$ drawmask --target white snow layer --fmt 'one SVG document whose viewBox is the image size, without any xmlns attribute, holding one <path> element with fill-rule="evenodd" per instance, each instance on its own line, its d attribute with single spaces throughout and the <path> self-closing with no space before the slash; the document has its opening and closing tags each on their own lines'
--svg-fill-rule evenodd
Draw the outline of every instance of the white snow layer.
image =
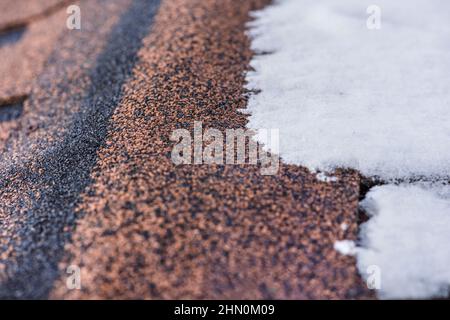
<svg viewBox="0 0 450 320">
<path fill-rule="evenodd" d="M 450 171 L 450 38 L 450 2 L 435 0 L 383 0 L 375 1 L 381 10 L 381 30 L 369 30 L 365 24 L 370 15 L 365 12 L 372 1 L 356 0 L 337 1 L 331 0 L 284 0 L 254 14 L 257 19 L 250 24 L 250 35 L 253 39 L 252 48 L 257 52 L 270 52 L 255 57 L 250 65 L 257 71 L 248 73 L 248 88 L 262 90 L 259 94 L 252 96 L 249 102 L 250 128 L 280 128 L 280 152 L 284 161 L 326 171 L 339 167 L 350 167 L 358 169 L 365 175 L 377 175 L 383 178 L 401 178 L 413 175 L 439 176 Z"/>
<path fill-rule="evenodd" d="M 429 187 L 418 185 L 388 185 L 373 188 L 368 194 L 361 206 L 373 217 L 361 226 L 362 247 L 357 249 L 356 255 L 360 272 L 364 276 L 370 265 L 377 265 L 381 269 L 379 297 L 384 298 L 412 298 L 445 297 L 449 294 L 450 282 L 450 198 L 442 194 L 443 189 L 448 192 L 449 188 Z"/>
<path fill-rule="evenodd" d="M 278 0 L 276 4 L 256 13 L 249 32 L 255 52 L 268 53 L 255 56 L 251 64 L 255 71 L 247 73 L 248 88 L 262 91 L 250 98 L 248 110 L 251 115 L 249 125 L 251 129 L 280 128 L 280 154 L 285 162 L 307 166 L 312 170 L 331 171 L 338 167 L 349 167 L 357 169 L 367 176 L 378 176 L 386 180 L 400 178 L 423 177 L 429 180 L 448 180 L 450 167 L 450 2 L 441 0 L 376 0 L 381 12 L 381 30 L 369 30 L 365 24 L 370 15 L 365 11 L 374 2 L 362 0 L 335 1 L 331 0 Z M 381 269 L 380 298 L 419 298 L 448 295 L 450 279 L 450 187 L 445 185 L 416 183 L 411 185 L 387 185 L 372 189 L 361 204 L 373 217 L 361 227 L 362 246 L 352 249 L 350 242 L 342 241 L 335 244 L 336 249 L 347 254 L 355 253 L 358 260 L 358 267 L 363 277 L 371 264 Z"/>
<path fill-rule="evenodd" d="M 356 245 L 354 241 L 350 240 L 342 240 L 334 243 L 334 249 L 343 255 L 354 255 L 356 251 Z"/>
</svg>

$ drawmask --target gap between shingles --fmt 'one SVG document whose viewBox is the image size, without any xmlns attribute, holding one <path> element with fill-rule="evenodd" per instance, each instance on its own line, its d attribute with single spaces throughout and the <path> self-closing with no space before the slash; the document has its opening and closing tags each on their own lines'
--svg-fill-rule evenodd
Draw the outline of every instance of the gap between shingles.
<svg viewBox="0 0 450 320">
<path fill-rule="evenodd" d="M 28 96 L 27 94 L 24 94 L 20 95 L 15 95 L 5 98 L 0 98 L 0 108 L 11 105 L 20 104 L 24 103 Z"/>
</svg>

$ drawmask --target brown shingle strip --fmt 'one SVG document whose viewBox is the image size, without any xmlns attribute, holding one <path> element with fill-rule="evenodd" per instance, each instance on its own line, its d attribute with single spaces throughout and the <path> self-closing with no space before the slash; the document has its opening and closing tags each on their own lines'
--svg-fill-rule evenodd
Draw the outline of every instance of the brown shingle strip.
<svg viewBox="0 0 450 320">
<path fill-rule="evenodd" d="M 22 0 L 18 1 L 0 1 L 0 34 L 12 30 L 24 27 L 32 22 L 49 16 L 62 8 L 70 2 L 67 0 Z"/>
<path fill-rule="evenodd" d="M 4 100 L 12 96 L 24 95 L 29 93 L 32 82 L 38 75 L 50 53 L 53 49 L 60 33 L 66 29 L 65 21 L 67 16 L 64 10 L 60 10 L 52 15 L 29 25 L 25 28 L 20 30 L 20 34 L 17 34 L 18 31 L 11 32 L 16 34 L 14 41 L 5 41 L 0 48 L 0 84 L 0 100 Z M 0 34 L 0 37 L 13 37 L 7 33 L 5 34 Z"/>
<path fill-rule="evenodd" d="M 359 176 L 353 172 L 339 172 L 337 182 L 323 184 L 304 168 L 282 165 L 278 176 L 262 176 L 258 167 L 249 165 L 237 166 L 188 165 L 175 167 L 169 158 L 172 147 L 169 137 L 175 128 L 183 127 L 192 128 L 193 121 L 201 120 L 205 126 L 221 129 L 244 127 L 248 119 L 237 110 L 246 106 L 244 94 L 244 74 L 252 54 L 244 32 L 249 10 L 260 7 L 268 1 L 196 0 L 164 1 L 152 31 L 145 40 L 132 80 L 125 85 L 125 94 L 113 115 L 105 145 L 99 150 L 97 162 L 91 174 L 93 183 L 85 193 L 76 211 L 80 218 L 75 226 L 66 226 L 73 231 L 71 243 L 66 245 L 66 256 L 59 265 L 62 277 L 54 286 L 52 297 L 57 298 L 361 298 L 372 297 L 358 278 L 354 258 L 340 256 L 333 248 L 334 241 L 345 238 L 355 239 L 357 226 L 356 217 L 359 189 Z M 80 265 L 82 274 L 82 290 L 67 290 L 64 270 L 70 264 Z M 339 227 L 345 222 L 349 227 L 345 232 Z"/>
<path fill-rule="evenodd" d="M 70 232 L 76 218 L 73 211 L 80 193 L 90 181 L 89 175 L 96 158 L 96 153 L 104 137 L 111 112 L 120 100 L 122 86 L 131 74 L 142 39 L 148 32 L 155 11 L 158 7 L 158 1 L 150 0 L 86 0 L 81 2 L 82 17 L 82 30 L 68 31 L 54 46 L 47 63 L 37 80 L 26 103 L 25 113 L 20 119 L 21 130 L 11 140 L 11 145 L 0 157 L 0 297 L 17 298 L 45 298 L 57 274 L 57 263 L 60 259 L 65 241 L 70 239 Z"/>
<path fill-rule="evenodd" d="M 32 87 L 54 47 L 62 31 L 66 30 L 65 22 L 66 14 L 64 9 L 60 9 L 52 14 L 28 24 L 24 27 L 0 33 L 0 104 L 9 104 L 8 100 L 29 95 Z M 0 151 L 3 147 L 11 131 L 19 129 L 18 119 L 2 124 L 0 142 Z M 23 3 L 25 2 L 8 2 L 12 6 L 13 3 Z"/>
</svg>

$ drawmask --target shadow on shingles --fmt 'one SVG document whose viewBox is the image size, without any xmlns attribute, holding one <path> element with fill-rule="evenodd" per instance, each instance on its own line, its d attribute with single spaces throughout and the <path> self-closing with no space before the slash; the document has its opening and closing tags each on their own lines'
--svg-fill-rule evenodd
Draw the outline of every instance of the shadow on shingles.
<svg viewBox="0 0 450 320">
<path fill-rule="evenodd" d="M 0 49 L 5 46 L 9 46 L 14 44 L 20 41 L 24 34 L 26 30 L 26 26 L 22 26 L 8 31 L 0 32 Z"/>
<path fill-rule="evenodd" d="M 97 161 L 97 151 L 105 142 L 109 120 L 123 95 L 122 86 L 131 76 L 137 60 L 137 53 L 141 46 L 143 38 L 148 34 L 159 5 L 159 0 L 134 0 L 127 12 L 123 13 L 108 37 L 107 45 L 99 55 L 89 76 L 91 85 L 86 92 L 86 97 L 82 103 L 82 111 L 76 116 L 66 134 L 63 142 L 54 149 L 50 150 L 40 162 L 44 167 L 44 174 L 39 175 L 26 168 L 18 168 L 18 175 L 22 177 L 18 184 L 24 181 L 42 189 L 40 197 L 36 198 L 32 195 L 32 204 L 21 213 L 25 218 L 24 222 L 17 226 L 15 232 L 21 239 L 14 243 L 15 261 L 7 262 L 6 269 L 9 278 L 0 285 L 0 298 L 18 299 L 42 299 L 47 298 L 60 274 L 58 264 L 64 256 L 64 245 L 71 240 L 71 231 L 80 215 L 74 211 L 81 200 L 81 195 L 92 182 L 89 176 Z M 8 185 L 8 181 L 0 182 L 0 190 Z M 102 103 L 96 102 L 100 96 Z"/>
<path fill-rule="evenodd" d="M 27 95 L 23 95 L 19 96 L 16 96 L 9 98 L 5 100 L 0 100 L 0 124 L 3 122 L 8 122 L 13 120 L 17 120 L 22 114 L 23 112 L 23 105 L 25 101 L 28 97 Z"/>
</svg>

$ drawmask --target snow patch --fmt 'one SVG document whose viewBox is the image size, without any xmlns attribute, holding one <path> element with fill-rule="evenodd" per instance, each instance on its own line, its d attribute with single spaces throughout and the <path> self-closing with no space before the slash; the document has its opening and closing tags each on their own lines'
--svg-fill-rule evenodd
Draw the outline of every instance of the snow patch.
<svg viewBox="0 0 450 320">
<path fill-rule="evenodd" d="M 314 172 L 331 172 L 337 168 L 355 168 L 365 175 L 389 181 L 422 177 L 429 181 L 447 181 L 450 174 L 450 45 L 450 2 L 439 0 L 378 0 L 376 4 L 381 8 L 381 30 L 369 30 L 366 25 L 368 15 L 365 10 L 374 3 L 370 0 L 323 1 L 305 0 L 278 0 L 275 4 L 255 13 L 256 20 L 249 24 L 253 51 L 274 53 L 255 56 L 251 63 L 254 70 L 247 75 L 248 89 L 262 91 L 250 97 L 247 112 L 251 114 L 248 127 L 252 129 L 267 128 L 279 128 L 280 146 L 279 153 L 285 162 L 306 166 Z M 380 297 L 415 298 L 446 296 L 450 282 L 450 209 L 450 188 L 446 185 L 427 182 L 421 182 L 408 185 L 389 185 L 377 187 L 371 190 L 361 205 L 373 216 L 361 229 L 362 247 L 357 247 L 350 240 L 337 241 L 334 248 L 344 254 L 356 254 L 361 274 L 365 274 L 368 266 L 379 265 L 382 272 Z M 316 178 L 326 180 L 328 176 L 319 174 Z"/>
<path fill-rule="evenodd" d="M 357 252 L 358 268 L 363 275 L 368 266 L 373 265 L 379 266 L 382 273 L 379 296 L 383 298 L 411 298 L 444 297 L 448 296 L 450 287 L 450 196 L 450 186 L 438 185 L 432 187 L 419 184 L 410 185 L 391 185 L 379 186 L 372 189 L 360 204 L 372 218 L 361 226 L 362 243 Z"/>
<path fill-rule="evenodd" d="M 340 241 L 336 241 L 334 244 L 334 249 L 340 253 L 344 255 L 354 255 L 356 252 L 356 245 L 354 241 L 350 240 L 342 240 Z"/>
<path fill-rule="evenodd" d="M 318 180 L 322 182 L 336 182 L 338 180 L 337 177 L 331 176 L 323 172 L 320 172 L 316 174 L 317 181 Z"/>
<path fill-rule="evenodd" d="M 380 0 L 376 3 L 381 9 L 382 26 L 380 30 L 369 30 L 366 26 L 367 15 L 366 10 L 373 1 L 355 0 L 340 1 L 284 0 L 254 14 L 257 19 L 250 23 L 250 35 L 253 39 L 252 48 L 257 52 L 273 52 L 272 54 L 255 56 L 251 63 L 255 71 L 247 74 L 248 89 L 262 91 L 249 99 L 248 110 L 251 114 L 248 126 L 253 129 L 264 128 L 280 128 L 280 154 L 285 161 L 327 171 L 340 167 L 349 167 L 357 169 L 367 176 L 378 176 L 387 179 L 415 176 L 440 176 L 450 173 L 450 92 L 448 84 L 450 79 L 450 2 L 414 0 Z"/>
</svg>

